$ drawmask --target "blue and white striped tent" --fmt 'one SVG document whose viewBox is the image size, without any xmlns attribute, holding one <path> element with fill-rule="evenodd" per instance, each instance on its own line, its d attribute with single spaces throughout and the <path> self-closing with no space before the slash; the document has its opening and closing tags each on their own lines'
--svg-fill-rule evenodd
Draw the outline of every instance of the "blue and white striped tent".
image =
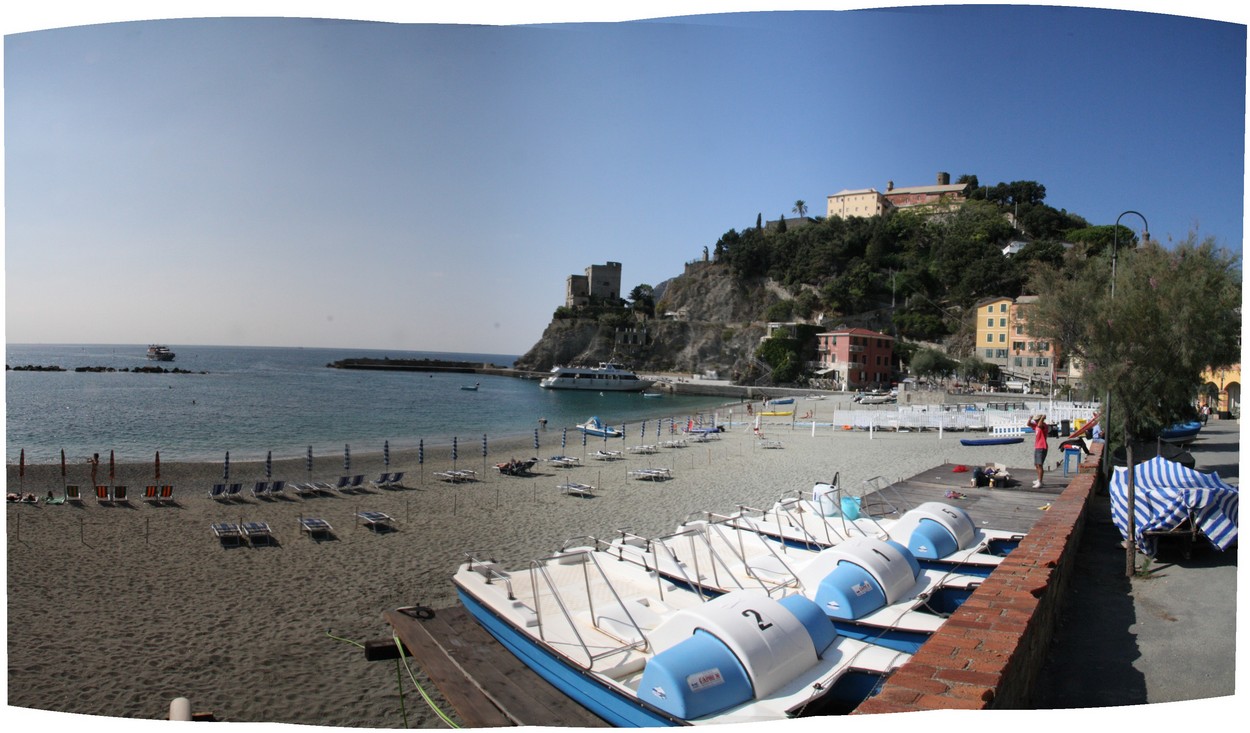
<svg viewBox="0 0 1250 733">
<path fill-rule="evenodd" d="M 1237 541 L 1238 508 L 1238 488 L 1222 481 L 1216 473 L 1203 473 L 1157 456 L 1136 466 L 1134 475 L 1135 489 L 1134 509 L 1138 549 L 1152 557 L 1157 549 L 1157 539 L 1144 533 L 1173 531 L 1192 517 L 1193 526 L 1220 550 L 1226 550 Z M 1117 467 L 1110 486 L 1112 518 L 1123 537 L 1128 538 L 1127 473 L 1125 468 Z"/>
</svg>

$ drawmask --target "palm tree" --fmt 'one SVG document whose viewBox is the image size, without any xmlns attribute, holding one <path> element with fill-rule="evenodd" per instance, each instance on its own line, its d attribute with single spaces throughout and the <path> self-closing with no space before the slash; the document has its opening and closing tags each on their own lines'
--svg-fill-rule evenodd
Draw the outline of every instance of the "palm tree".
<svg viewBox="0 0 1250 733">
<path fill-rule="evenodd" d="M 795 213 L 797 213 L 800 218 L 805 217 L 807 210 L 807 206 L 805 201 L 800 199 L 795 202 L 795 207 L 791 210 Z"/>
</svg>

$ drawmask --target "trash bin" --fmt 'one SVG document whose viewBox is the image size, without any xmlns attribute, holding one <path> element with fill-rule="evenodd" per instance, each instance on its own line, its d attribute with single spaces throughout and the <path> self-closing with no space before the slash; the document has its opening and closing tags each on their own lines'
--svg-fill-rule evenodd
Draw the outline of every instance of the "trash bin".
<svg viewBox="0 0 1250 733">
<path fill-rule="evenodd" d="M 1060 420 L 1060 424 L 1059 437 L 1066 437 L 1071 434 L 1071 421 L 1067 419 Z"/>
</svg>

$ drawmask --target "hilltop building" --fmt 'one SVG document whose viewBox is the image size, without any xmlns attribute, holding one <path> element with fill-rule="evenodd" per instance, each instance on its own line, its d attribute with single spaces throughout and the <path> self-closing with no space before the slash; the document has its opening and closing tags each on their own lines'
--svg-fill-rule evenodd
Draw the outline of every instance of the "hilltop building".
<svg viewBox="0 0 1250 733">
<path fill-rule="evenodd" d="M 621 262 L 608 262 L 602 265 L 592 265 L 587 267 L 584 275 L 569 275 L 566 284 L 566 306 L 572 308 L 588 306 L 592 300 L 615 302 L 620 299 L 621 281 Z"/>
<path fill-rule="evenodd" d="M 827 197 L 827 217 L 876 217 L 893 209 L 924 207 L 943 211 L 954 209 L 966 200 L 966 184 L 951 184 L 949 173 L 939 171 L 935 185 L 895 188 L 893 181 L 889 181 L 885 191 L 881 192 L 874 188 L 844 190 Z"/>
</svg>

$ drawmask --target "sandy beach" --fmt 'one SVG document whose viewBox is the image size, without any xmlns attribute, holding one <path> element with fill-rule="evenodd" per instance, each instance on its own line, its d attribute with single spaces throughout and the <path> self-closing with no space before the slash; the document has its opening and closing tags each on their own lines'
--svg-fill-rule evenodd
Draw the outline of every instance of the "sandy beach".
<svg viewBox="0 0 1250 733">
<path fill-rule="evenodd" d="M 765 435 L 782 446 L 765 450 L 745 423 L 737 423 L 710 441 L 604 463 L 587 458 L 581 467 L 563 469 L 541 461 L 527 477 L 501 476 L 493 464 L 534 453 L 526 442 L 492 444 L 489 458 L 462 443 L 456 467 L 477 471 L 477 482 L 451 485 L 434 476 L 452 467 L 449 451 L 426 448 L 422 465 L 412 451 L 391 452 L 389 471 L 405 471 L 404 489 L 367 488 L 354 495 L 257 499 L 249 494 L 229 503 L 209 498 L 210 486 L 222 479 L 221 463 L 162 463 L 160 483 L 175 486 L 175 506 L 151 506 L 143 501 L 143 486 L 154 483 L 152 463 L 118 465 L 114 482 L 129 486 L 129 504 L 102 507 L 93 496 L 89 466 L 71 464 L 67 480 L 86 489 L 82 505 L 9 504 L 7 511 L 8 705 L 40 710 L 141 719 L 166 719 L 171 698 L 187 697 L 194 711 L 212 712 L 217 720 L 390 728 L 408 727 L 445 727 L 407 684 L 401 701 L 395 662 L 368 662 L 356 643 L 392 637 L 382 612 L 416 603 L 439 609 L 456 604 L 450 575 L 469 550 L 517 567 L 579 535 L 609 536 L 623 526 L 645 536 L 669 533 L 691 513 L 769 506 L 783 494 L 838 475 L 850 494 L 875 475 L 898 480 L 948 462 L 977 465 L 992 461 L 1023 469 L 1032 463 L 1030 443 L 992 447 L 961 447 L 958 433 L 854 431 L 765 426 Z M 268 522 L 275 536 L 272 545 L 226 547 L 209 529 L 214 522 Z M 60 465 L 28 466 L 20 483 L 16 466 L 8 466 L 8 490 L 61 493 Z M 309 479 L 303 456 L 274 460 L 273 477 L 293 481 Z M 298 531 L 300 517 L 321 517 L 334 527 L 334 539 L 316 541 Z M 352 473 L 374 478 L 384 469 L 381 453 L 352 455 Z M 355 517 L 360 511 L 382 511 L 394 518 L 397 532 L 374 532 Z M 342 455 L 318 457 L 312 478 L 332 481 L 344 472 Z M 231 463 L 231 480 L 250 483 L 264 478 L 264 463 Z M 627 471 L 648 467 L 669 467 L 674 478 L 660 483 L 630 479 Z M 594 499 L 563 495 L 555 486 L 569 480 L 598 487 Z M 544 441 L 558 446 L 559 426 L 551 426 Z M 632 436 L 609 447 L 632 447 L 641 441 Z M 584 448 L 571 442 L 566 454 L 581 457 Z M 98 482 L 109 482 L 106 455 Z M 592 438 L 588 452 L 603 447 Z"/>
</svg>

